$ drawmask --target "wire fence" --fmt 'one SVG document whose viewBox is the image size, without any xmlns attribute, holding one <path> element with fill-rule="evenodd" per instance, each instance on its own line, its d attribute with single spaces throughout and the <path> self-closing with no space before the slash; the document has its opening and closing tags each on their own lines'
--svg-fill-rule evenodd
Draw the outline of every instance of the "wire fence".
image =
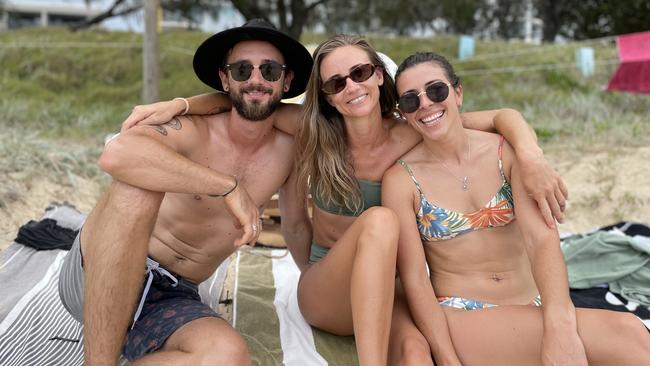
<svg viewBox="0 0 650 366">
<path fill-rule="evenodd" d="M 609 45 L 613 46 L 616 36 L 607 36 L 609 37 L 604 37 L 566 43 L 549 44 L 537 45 L 533 47 L 529 47 L 522 49 L 507 51 L 502 51 L 491 53 L 485 53 L 476 55 L 470 58 L 462 60 L 458 59 L 452 61 L 456 64 L 461 63 L 508 58 L 522 56 L 526 56 L 532 54 L 556 52 L 564 52 L 569 48 L 577 46 L 584 47 L 591 45 Z"/>
<path fill-rule="evenodd" d="M 497 68 L 475 69 L 468 69 L 462 71 L 463 76 L 476 76 L 507 73 L 518 73 L 532 71 L 559 69 L 577 68 L 576 63 L 572 62 L 573 63 L 562 63 L 540 64 L 512 67 Z M 606 60 L 594 62 L 594 66 L 603 66 L 616 64 L 620 63 L 618 59 L 609 59 L 611 60 Z"/>
<path fill-rule="evenodd" d="M 450 61 L 455 64 L 460 64 L 478 61 L 487 61 L 507 58 L 512 59 L 518 57 L 542 53 L 547 54 L 553 52 L 564 52 L 570 47 L 592 45 L 611 45 L 615 40 L 616 36 L 611 36 L 562 44 L 548 44 L 502 52 L 478 54 L 464 60 L 454 59 Z M 142 49 L 142 44 L 138 42 L 64 42 L 0 42 L 0 49 L 36 49 L 59 48 L 94 48 Z M 477 76 L 510 73 L 516 73 L 545 70 L 577 68 L 576 62 L 566 63 L 547 63 L 528 65 L 491 68 L 466 69 L 462 70 L 463 75 Z M 194 50 L 172 45 L 163 45 L 160 49 L 188 56 L 194 55 Z M 606 59 L 593 62 L 595 67 L 612 65 L 620 63 L 618 59 Z"/>
</svg>

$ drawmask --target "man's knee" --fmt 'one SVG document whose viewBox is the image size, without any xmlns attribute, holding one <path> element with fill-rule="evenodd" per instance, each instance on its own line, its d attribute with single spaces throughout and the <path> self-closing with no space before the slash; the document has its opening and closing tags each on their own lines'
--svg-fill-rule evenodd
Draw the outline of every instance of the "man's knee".
<svg viewBox="0 0 650 366">
<path fill-rule="evenodd" d="M 149 236 L 157 217 L 164 193 L 145 190 L 114 180 L 109 188 L 102 196 L 97 204 L 88 217 L 81 232 L 82 251 L 85 257 L 87 244 L 96 241 L 98 236 L 108 234 L 115 240 L 115 236 L 121 234 L 126 237 L 142 239 Z M 138 237 L 138 233 L 143 234 Z"/>
<path fill-rule="evenodd" d="M 207 343 L 196 352 L 195 357 L 197 365 L 205 366 L 212 365 L 230 365 L 234 366 L 245 365 L 250 365 L 251 360 L 247 346 L 243 338 L 239 335 L 228 335 L 225 340 L 222 334 L 212 334 L 212 341 Z"/>
<path fill-rule="evenodd" d="M 241 335 L 220 319 L 212 318 L 199 319 L 200 324 L 194 323 L 193 329 L 181 329 L 181 336 L 183 340 L 177 344 L 178 348 L 190 353 L 192 364 L 199 365 L 250 365 L 250 355 L 245 341 Z"/>
<path fill-rule="evenodd" d="M 164 192 L 156 192 L 137 187 L 115 180 L 114 180 L 106 193 L 106 197 L 107 205 L 113 210 L 117 210 L 126 214 L 133 214 L 144 211 L 157 211 L 164 196 Z"/>
</svg>

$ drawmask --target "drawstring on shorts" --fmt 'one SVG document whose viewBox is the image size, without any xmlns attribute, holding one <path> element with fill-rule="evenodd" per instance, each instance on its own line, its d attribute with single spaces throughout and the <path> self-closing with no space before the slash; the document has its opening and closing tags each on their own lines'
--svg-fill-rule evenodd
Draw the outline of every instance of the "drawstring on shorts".
<svg viewBox="0 0 650 366">
<path fill-rule="evenodd" d="M 131 326 L 132 330 L 141 313 L 146 299 L 146 297 L 149 291 L 154 277 L 153 272 L 156 272 L 162 276 L 166 277 L 172 281 L 172 286 L 175 287 L 178 285 L 178 279 L 168 271 L 160 266 L 160 264 L 147 256 L 146 261 L 146 266 L 145 275 L 147 275 L 147 281 L 142 294 L 138 307 L 134 316 L 132 325 Z"/>
</svg>

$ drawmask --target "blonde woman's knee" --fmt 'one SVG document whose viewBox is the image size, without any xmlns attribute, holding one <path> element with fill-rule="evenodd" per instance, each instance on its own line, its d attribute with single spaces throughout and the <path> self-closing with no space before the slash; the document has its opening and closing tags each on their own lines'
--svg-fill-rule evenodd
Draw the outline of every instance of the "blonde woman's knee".
<svg viewBox="0 0 650 366">
<path fill-rule="evenodd" d="M 364 225 L 385 233 L 398 234 L 399 230 L 399 222 L 396 214 L 389 208 L 378 206 L 368 208 L 361 216 L 364 221 Z"/>
</svg>

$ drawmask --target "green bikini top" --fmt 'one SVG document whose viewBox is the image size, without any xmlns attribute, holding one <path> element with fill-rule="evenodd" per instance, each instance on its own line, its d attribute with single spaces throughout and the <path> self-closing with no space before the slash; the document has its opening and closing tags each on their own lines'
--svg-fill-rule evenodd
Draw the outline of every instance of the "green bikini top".
<svg viewBox="0 0 650 366">
<path fill-rule="evenodd" d="M 362 197 L 362 209 L 356 213 L 343 206 L 339 206 L 332 203 L 328 206 L 323 199 L 316 193 L 315 189 L 312 189 L 312 199 L 315 206 L 324 211 L 332 214 L 346 216 L 359 216 L 364 211 L 371 207 L 377 206 L 381 206 L 381 182 L 369 181 L 370 180 L 357 179 L 360 189 Z"/>
</svg>

